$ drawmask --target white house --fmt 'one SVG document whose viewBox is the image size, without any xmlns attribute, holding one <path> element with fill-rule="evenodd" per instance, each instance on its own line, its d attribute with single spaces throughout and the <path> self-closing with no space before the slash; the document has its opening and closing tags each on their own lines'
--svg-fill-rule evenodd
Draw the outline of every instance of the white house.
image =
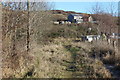
<svg viewBox="0 0 120 80">
<path fill-rule="evenodd" d="M 92 16 L 91 16 L 87 14 L 86 15 L 82 14 L 69 14 L 68 17 L 68 21 L 72 22 L 73 23 L 77 23 L 88 22 L 92 22 L 93 20 Z"/>
</svg>

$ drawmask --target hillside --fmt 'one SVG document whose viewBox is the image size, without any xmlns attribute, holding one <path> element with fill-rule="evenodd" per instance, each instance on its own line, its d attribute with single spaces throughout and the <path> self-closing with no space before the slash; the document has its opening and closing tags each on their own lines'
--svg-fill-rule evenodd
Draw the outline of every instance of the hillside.
<svg viewBox="0 0 120 80">
<path fill-rule="evenodd" d="M 103 63 L 98 59 L 94 59 L 90 56 L 93 54 L 89 55 L 92 51 L 93 45 L 92 45 L 88 43 L 78 42 L 77 43 L 73 41 L 75 39 L 71 39 L 57 38 L 51 43 L 47 45 L 35 45 L 35 48 L 31 50 L 32 56 L 32 63 L 30 68 L 30 66 L 26 69 L 27 68 L 22 68 L 22 64 L 21 66 L 21 70 L 16 73 L 14 73 L 14 77 L 20 78 L 18 77 L 33 78 L 111 78 L 111 75 L 109 71 L 105 68 Z M 12 72 L 11 74 L 13 74 Z"/>
<path fill-rule="evenodd" d="M 2 57 L 3 55 L 3 78 L 110 78 L 114 77 L 115 73 L 114 75 L 111 70 L 110 70 L 106 67 L 106 63 L 110 65 L 114 63 L 114 67 L 113 72 L 116 70 L 119 72 L 120 70 L 119 55 L 118 57 L 114 56 L 114 54 L 118 55 L 117 51 L 109 44 L 105 41 L 98 41 L 91 43 L 90 43 L 86 41 L 82 41 L 81 38 L 82 35 L 89 35 L 93 34 L 97 35 L 98 33 L 96 26 L 98 25 L 89 23 L 84 24 L 84 23 L 79 25 L 71 24 L 71 26 L 67 25 L 53 25 L 52 20 L 59 18 L 58 15 L 59 15 L 61 19 L 61 16 L 65 17 L 65 15 L 63 14 L 54 14 L 48 11 L 36 11 L 32 12 L 32 11 L 28 13 L 27 11 L 13 11 L 6 9 L 7 10 L 3 10 L 2 31 L 3 29 L 2 35 L 3 43 L 2 41 L 3 52 Z M 88 32 L 88 27 L 92 27 L 92 31 Z M 28 30 L 29 31 L 29 35 L 27 34 Z M 119 73 L 118 72 L 117 77 L 118 77 Z M 28 51 L 28 47 L 29 45 L 29 50 Z M 29 26 L 29 30 L 28 29 Z M 29 44 L 28 43 L 29 40 Z"/>
<path fill-rule="evenodd" d="M 60 10 L 51 10 L 53 14 L 65 14 L 63 15 L 68 14 L 81 14 L 85 15 L 89 15 L 91 14 L 84 13 L 80 13 L 72 11 L 68 11 Z"/>
<path fill-rule="evenodd" d="M 93 59 L 89 56 L 87 55 L 91 53 L 92 48 L 90 44 L 88 43 L 78 42 L 78 43 L 71 41 L 75 39 L 70 39 L 58 38 L 56 39 L 48 45 L 40 46 L 39 45 L 32 50 L 32 52 L 34 56 L 34 63 L 33 65 L 34 69 L 31 73 L 33 74 L 31 75 L 26 75 L 29 77 L 47 78 L 99 78 L 97 77 L 106 78 L 110 78 L 111 76 L 110 72 L 104 67 L 102 62 L 101 61 L 97 59 Z"/>
<path fill-rule="evenodd" d="M 84 13 L 80 13 L 72 11 L 68 11 L 60 10 L 52 10 L 50 11 L 53 15 L 58 16 L 57 19 L 60 20 L 58 19 L 63 20 L 67 20 L 68 15 L 71 14 L 82 14 L 84 16 L 89 17 L 90 15 L 91 14 Z M 54 17 L 55 18 L 56 20 L 56 17 Z"/>
</svg>

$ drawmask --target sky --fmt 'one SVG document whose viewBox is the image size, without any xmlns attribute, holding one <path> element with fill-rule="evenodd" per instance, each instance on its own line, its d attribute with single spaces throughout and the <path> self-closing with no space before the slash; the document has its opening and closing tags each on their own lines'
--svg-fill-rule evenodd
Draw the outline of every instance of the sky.
<svg viewBox="0 0 120 80">
<path fill-rule="evenodd" d="M 96 5 L 97 2 L 54 2 L 55 6 L 54 10 L 55 8 L 55 10 L 59 10 L 72 11 L 84 13 L 91 13 L 92 9 L 92 7 Z M 98 3 L 101 7 L 103 9 L 106 11 L 107 8 L 109 11 L 109 7 L 111 3 L 113 4 L 115 8 L 113 9 L 117 11 L 118 11 L 118 2 L 98 2 Z"/>
</svg>

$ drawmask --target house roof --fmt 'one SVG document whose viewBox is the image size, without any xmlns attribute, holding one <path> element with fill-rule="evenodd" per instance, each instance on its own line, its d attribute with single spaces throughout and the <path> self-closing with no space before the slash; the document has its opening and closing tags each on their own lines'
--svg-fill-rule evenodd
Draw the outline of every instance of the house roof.
<svg viewBox="0 0 120 80">
<path fill-rule="evenodd" d="M 69 15 L 78 16 L 84 16 L 81 14 L 71 14 Z"/>
</svg>

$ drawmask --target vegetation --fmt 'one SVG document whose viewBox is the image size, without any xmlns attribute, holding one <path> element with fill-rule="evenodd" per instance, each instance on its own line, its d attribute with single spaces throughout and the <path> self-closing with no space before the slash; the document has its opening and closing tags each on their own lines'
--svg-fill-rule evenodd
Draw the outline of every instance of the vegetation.
<svg viewBox="0 0 120 80">
<path fill-rule="evenodd" d="M 75 24 L 73 23 L 70 25 L 53 25 L 52 21 L 56 19 L 57 19 L 58 15 L 53 15 L 51 12 L 43 10 L 35 10 L 40 8 L 39 7 L 34 9 L 30 11 L 26 10 L 20 10 L 18 6 L 15 10 L 8 8 L 10 7 L 9 5 L 4 8 L 3 7 L 2 25 L 3 35 L 2 33 L 3 43 L 2 41 L 3 47 L 3 77 L 6 78 L 109 78 L 113 77 L 113 76 L 109 69 L 106 68 L 105 64 L 110 64 L 114 65 L 116 70 L 120 71 L 120 65 L 119 61 L 120 61 L 119 53 L 112 47 L 105 42 L 104 41 L 100 41 L 92 43 L 85 42 L 81 42 L 80 37 L 83 35 L 94 35 L 98 34 L 99 31 L 98 26 L 100 24 L 93 24 L 88 22 L 79 24 Z M 106 21 L 108 18 L 103 21 L 103 15 L 101 19 L 100 16 L 98 20 L 102 23 L 105 21 L 105 24 L 108 26 Z M 89 32 L 88 28 L 92 28 L 91 32 L 90 30 Z M 60 16 L 64 16 L 62 14 L 58 16 L 61 18 Z M 118 57 L 115 56 L 117 55 Z"/>
</svg>

